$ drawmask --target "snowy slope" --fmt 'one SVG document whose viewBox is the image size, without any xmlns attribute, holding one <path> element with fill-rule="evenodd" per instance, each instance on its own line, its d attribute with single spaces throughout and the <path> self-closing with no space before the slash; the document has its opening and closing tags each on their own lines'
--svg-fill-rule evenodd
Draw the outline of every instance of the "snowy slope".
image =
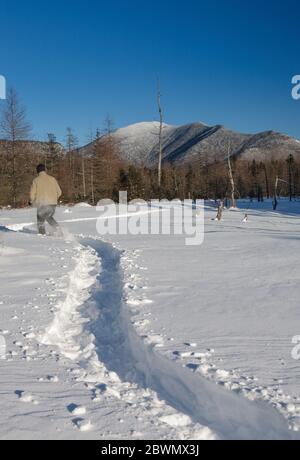
<svg viewBox="0 0 300 460">
<path fill-rule="evenodd" d="M 267 161 L 273 159 L 286 159 L 289 154 L 293 154 L 295 158 L 300 158 L 300 145 L 299 141 L 283 134 L 272 131 L 268 131 L 256 134 L 244 134 L 232 131 L 221 125 L 210 126 L 199 122 L 178 126 L 164 125 L 163 134 L 163 161 L 175 164 L 179 164 L 201 160 L 207 162 L 222 161 L 228 153 L 228 147 L 230 143 L 232 154 L 250 160 Z M 111 136 L 115 140 L 121 159 L 136 164 L 143 164 L 152 167 L 157 163 L 159 149 L 158 145 L 159 123 L 155 122 L 141 122 L 118 130 Z M 80 149 L 82 154 L 89 155 L 92 151 L 94 143 Z"/>
<path fill-rule="evenodd" d="M 106 438 L 237 439 L 295 438 L 299 425 L 299 365 L 291 357 L 292 337 L 299 334 L 298 308 L 299 286 L 298 236 L 299 230 L 298 203 L 284 208 L 285 202 L 277 214 L 263 208 L 247 210 L 250 222 L 242 224 L 244 212 L 226 212 L 222 223 L 211 221 L 216 212 L 208 208 L 206 212 L 206 236 L 203 246 L 189 248 L 180 236 L 110 237 L 105 243 L 96 233 L 97 210 L 87 207 L 74 207 L 68 215 L 63 207 L 58 214 L 69 235 L 65 240 L 39 238 L 28 225 L 35 219 L 32 210 L 0 212 L 0 224 L 14 231 L 1 230 L 2 250 L 0 264 L 1 298 L 1 333 L 7 340 L 7 359 L 0 362 L 1 423 L 0 438 Z"/>
<path fill-rule="evenodd" d="M 123 128 L 117 130 L 113 135 L 123 159 L 130 162 L 147 163 L 150 155 L 152 151 L 158 143 L 159 129 L 159 122 L 145 122 L 143 123 L 139 123 Z M 168 125 L 164 125 L 163 131 L 166 136 L 173 131 L 173 127 Z"/>
</svg>

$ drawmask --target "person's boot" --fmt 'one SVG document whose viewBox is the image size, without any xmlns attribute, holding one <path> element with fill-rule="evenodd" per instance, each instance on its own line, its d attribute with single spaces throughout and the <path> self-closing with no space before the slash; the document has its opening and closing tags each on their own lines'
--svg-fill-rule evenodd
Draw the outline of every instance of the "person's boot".
<svg viewBox="0 0 300 460">
<path fill-rule="evenodd" d="M 46 230 L 44 229 L 46 228 L 40 227 L 38 229 L 38 234 L 42 236 L 45 236 L 46 234 Z"/>
</svg>

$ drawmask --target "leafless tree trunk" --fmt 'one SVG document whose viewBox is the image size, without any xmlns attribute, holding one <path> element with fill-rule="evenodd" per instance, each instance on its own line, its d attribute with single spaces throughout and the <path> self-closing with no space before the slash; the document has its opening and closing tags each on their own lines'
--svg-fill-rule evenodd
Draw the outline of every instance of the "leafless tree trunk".
<svg viewBox="0 0 300 460">
<path fill-rule="evenodd" d="M 292 201 L 293 197 L 293 171 L 294 159 L 293 155 L 289 155 L 288 160 L 287 158 L 288 168 L 288 180 L 289 194 L 290 202 Z"/>
<path fill-rule="evenodd" d="M 276 210 L 277 209 L 278 201 L 278 188 L 279 180 L 280 180 L 278 176 L 276 176 L 274 191 L 273 206 L 273 210 Z"/>
<path fill-rule="evenodd" d="M 266 191 L 267 199 L 271 198 L 270 197 L 270 193 L 269 182 L 268 176 L 267 169 L 265 164 L 263 164 L 263 167 L 265 178 Z"/>
<path fill-rule="evenodd" d="M 86 183 L 85 166 L 85 159 L 83 154 L 82 156 L 82 179 L 83 183 L 82 181 L 83 189 L 83 197 L 85 200 L 86 196 Z"/>
<path fill-rule="evenodd" d="M 224 206 L 223 200 L 219 205 L 218 208 L 216 219 L 216 220 L 221 221 L 222 219 L 223 212 Z"/>
<path fill-rule="evenodd" d="M 106 135 L 111 136 L 113 133 L 115 129 L 114 126 L 115 126 L 114 121 L 110 114 L 107 114 L 107 115 L 104 121 L 104 131 Z M 100 133 L 98 129 L 97 132 L 98 130 L 97 134 L 96 139 L 100 137 Z"/>
<path fill-rule="evenodd" d="M 157 100 L 159 115 L 160 122 L 159 127 L 159 149 L 158 170 L 158 187 L 161 188 L 162 176 L 162 166 L 163 148 L 162 143 L 163 123 L 163 112 L 161 102 L 161 96 L 160 81 L 158 78 L 157 91 Z"/>
<path fill-rule="evenodd" d="M 237 206 L 236 207 L 235 188 L 235 184 L 232 170 L 231 159 L 231 145 L 229 142 L 228 149 L 228 168 L 229 178 L 231 186 L 231 206 L 232 208 L 236 208 Z"/>
<path fill-rule="evenodd" d="M 94 185 L 94 165 L 93 158 L 91 158 L 91 198 L 93 206 L 95 204 L 95 200 Z"/>
<path fill-rule="evenodd" d="M 66 144 L 69 160 L 69 175 L 68 186 L 70 195 L 74 200 L 75 192 L 75 184 L 76 180 L 75 179 L 76 175 L 75 168 L 76 170 L 75 163 L 75 150 L 78 145 L 78 139 L 75 135 L 72 129 L 73 128 L 68 127 L 67 129 L 66 140 Z"/>
<path fill-rule="evenodd" d="M 58 145 L 57 140 L 55 134 L 51 133 L 48 133 L 47 138 L 48 136 L 48 154 L 45 159 L 45 164 L 46 170 L 51 172 L 53 174 L 57 174 L 59 159 Z M 48 158 L 50 162 L 50 167 L 47 163 L 47 158 Z"/>
</svg>

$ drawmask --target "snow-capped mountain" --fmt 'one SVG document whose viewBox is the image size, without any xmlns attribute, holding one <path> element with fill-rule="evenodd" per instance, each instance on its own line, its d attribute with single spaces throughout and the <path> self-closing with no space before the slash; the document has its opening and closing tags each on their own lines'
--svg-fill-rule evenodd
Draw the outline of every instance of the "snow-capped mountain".
<svg viewBox="0 0 300 460">
<path fill-rule="evenodd" d="M 181 126 L 164 125 L 163 134 L 163 157 L 165 162 L 180 164 L 200 160 L 210 162 L 223 159 L 227 155 L 229 147 L 232 155 L 236 155 L 246 159 L 262 161 L 274 159 L 286 159 L 289 154 L 294 155 L 295 159 L 300 159 L 300 141 L 286 135 L 272 131 L 268 131 L 256 134 L 244 134 L 232 131 L 221 125 L 209 126 L 202 123 L 193 123 Z M 158 153 L 158 144 L 159 124 L 155 122 L 143 122 L 119 129 L 112 135 L 118 147 L 121 158 L 132 163 L 150 166 L 156 164 Z M 88 153 L 92 150 L 93 143 L 80 149 L 82 153 Z"/>
<path fill-rule="evenodd" d="M 175 126 L 164 124 L 163 129 L 163 161 L 178 165 L 201 160 L 206 163 L 222 160 L 227 156 L 229 147 L 232 155 L 251 161 L 254 160 L 261 161 L 285 159 L 292 154 L 296 160 L 300 160 L 300 141 L 296 139 L 274 131 L 268 131 L 255 134 L 244 134 L 232 131 L 221 125 L 209 126 L 203 123 L 192 123 L 187 125 Z M 151 167 L 156 165 L 158 156 L 159 128 L 159 122 L 142 122 L 118 129 L 112 135 L 120 156 L 124 161 L 138 165 L 142 164 Z M 49 149 L 49 144 L 45 142 L 33 141 L 22 141 L 27 151 L 33 154 L 38 154 Z M 89 155 L 93 152 L 95 144 L 94 142 L 77 149 L 83 155 Z M 5 151 L 7 141 L 0 140 L 0 153 Z M 57 142 L 56 147 L 63 153 L 65 148 Z"/>
</svg>

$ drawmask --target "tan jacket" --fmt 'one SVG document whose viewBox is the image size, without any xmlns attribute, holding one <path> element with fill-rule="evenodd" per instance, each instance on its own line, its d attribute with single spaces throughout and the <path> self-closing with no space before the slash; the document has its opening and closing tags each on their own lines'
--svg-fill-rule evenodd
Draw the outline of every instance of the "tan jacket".
<svg viewBox="0 0 300 460">
<path fill-rule="evenodd" d="M 58 200 L 61 196 L 62 192 L 59 185 L 55 178 L 46 174 L 46 172 L 41 172 L 38 177 L 34 179 L 31 189 L 30 194 L 30 200 L 32 205 L 37 207 L 41 206 L 54 205 L 58 205 Z"/>
</svg>

